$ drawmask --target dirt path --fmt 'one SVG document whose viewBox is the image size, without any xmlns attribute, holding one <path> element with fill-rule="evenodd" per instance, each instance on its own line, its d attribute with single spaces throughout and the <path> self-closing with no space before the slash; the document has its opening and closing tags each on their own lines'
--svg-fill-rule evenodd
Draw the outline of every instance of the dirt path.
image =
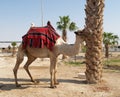
<svg viewBox="0 0 120 97">
<path fill-rule="evenodd" d="M 22 87 L 18 88 L 16 88 L 14 82 L 14 78 L 12 70 L 14 66 L 15 62 L 15 58 L 5 57 L 0 57 L 0 97 L 120 97 L 120 73 L 112 72 L 105 72 L 103 73 L 103 77 L 104 81 L 100 84 L 96 85 L 90 85 L 85 83 L 85 79 L 82 79 L 78 78 L 78 73 L 86 71 L 84 67 L 71 66 L 65 65 L 61 63 L 58 64 L 58 71 L 57 73 L 58 79 L 60 83 L 55 89 L 50 89 L 49 86 L 50 82 L 49 77 L 50 79 L 49 70 L 49 60 L 46 60 L 42 61 L 39 59 L 34 62 L 30 67 L 30 70 L 35 79 L 39 80 L 41 82 L 38 84 L 31 83 L 28 76 L 24 69 L 22 67 L 25 62 L 25 61 L 22 63 L 18 73 L 19 81 L 20 84 L 22 84 Z"/>
</svg>

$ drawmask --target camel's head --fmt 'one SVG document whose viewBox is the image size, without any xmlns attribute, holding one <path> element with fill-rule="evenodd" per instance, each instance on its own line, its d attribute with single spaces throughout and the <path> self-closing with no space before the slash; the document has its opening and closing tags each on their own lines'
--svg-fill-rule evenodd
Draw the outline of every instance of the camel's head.
<svg viewBox="0 0 120 97">
<path fill-rule="evenodd" d="M 76 38 L 80 38 L 78 39 L 82 42 L 85 41 L 86 36 L 84 30 L 79 30 L 73 33 L 77 34 L 76 35 Z"/>
</svg>

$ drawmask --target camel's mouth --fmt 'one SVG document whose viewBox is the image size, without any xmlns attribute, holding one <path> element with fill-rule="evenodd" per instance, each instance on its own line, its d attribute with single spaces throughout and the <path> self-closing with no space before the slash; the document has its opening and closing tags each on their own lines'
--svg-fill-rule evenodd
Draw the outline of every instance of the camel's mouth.
<svg viewBox="0 0 120 97">
<path fill-rule="evenodd" d="M 83 31 L 80 30 L 73 32 L 77 35 L 81 36 L 83 33 Z"/>
<path fill-rule="evenodd" d="M 78 35 L 78 32 L 73 32 L 77 35 Z"/>
</svg>

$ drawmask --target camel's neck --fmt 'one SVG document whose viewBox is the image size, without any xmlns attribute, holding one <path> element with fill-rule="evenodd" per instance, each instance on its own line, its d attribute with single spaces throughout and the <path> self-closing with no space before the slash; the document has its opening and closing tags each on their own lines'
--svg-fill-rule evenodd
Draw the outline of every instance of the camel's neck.
<svg viewBox="0 0 120 97">
<path fill-rule="evenodd" d="M 80 47 L 80 43 L 79 38 L 76 37 L 76 39 L 75 44 L 68 44 L 64 42 L 61 42 L 60 46 L 59 44 L 58 47 L 58 51 L 61 55 L 62 54 L 69 56 L 73 56 L 79 53 Z"/>
</svg>

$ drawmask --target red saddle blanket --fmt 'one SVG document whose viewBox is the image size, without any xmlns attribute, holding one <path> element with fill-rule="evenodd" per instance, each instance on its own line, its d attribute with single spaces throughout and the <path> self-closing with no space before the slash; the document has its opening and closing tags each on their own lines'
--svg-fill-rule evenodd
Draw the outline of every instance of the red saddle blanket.
<svg viewBox="0 0 120 97">
<path fill-rule="evenodd" d="M 44 48 L 45 45 L 48 49 L 52 50 L 52 48 L 55 44 L 57 39 L 60 37 L 56 32 L 55 30 L 50 23 L 49 21 L 47 24 L 47 26 L 43 27 L 32 27 L 28 30 L 27 34 L 26 34 L 22 37 L 22 41 L 23 49 L 27 47 L 27 46 L 37 48 Z"/>
</svg>

